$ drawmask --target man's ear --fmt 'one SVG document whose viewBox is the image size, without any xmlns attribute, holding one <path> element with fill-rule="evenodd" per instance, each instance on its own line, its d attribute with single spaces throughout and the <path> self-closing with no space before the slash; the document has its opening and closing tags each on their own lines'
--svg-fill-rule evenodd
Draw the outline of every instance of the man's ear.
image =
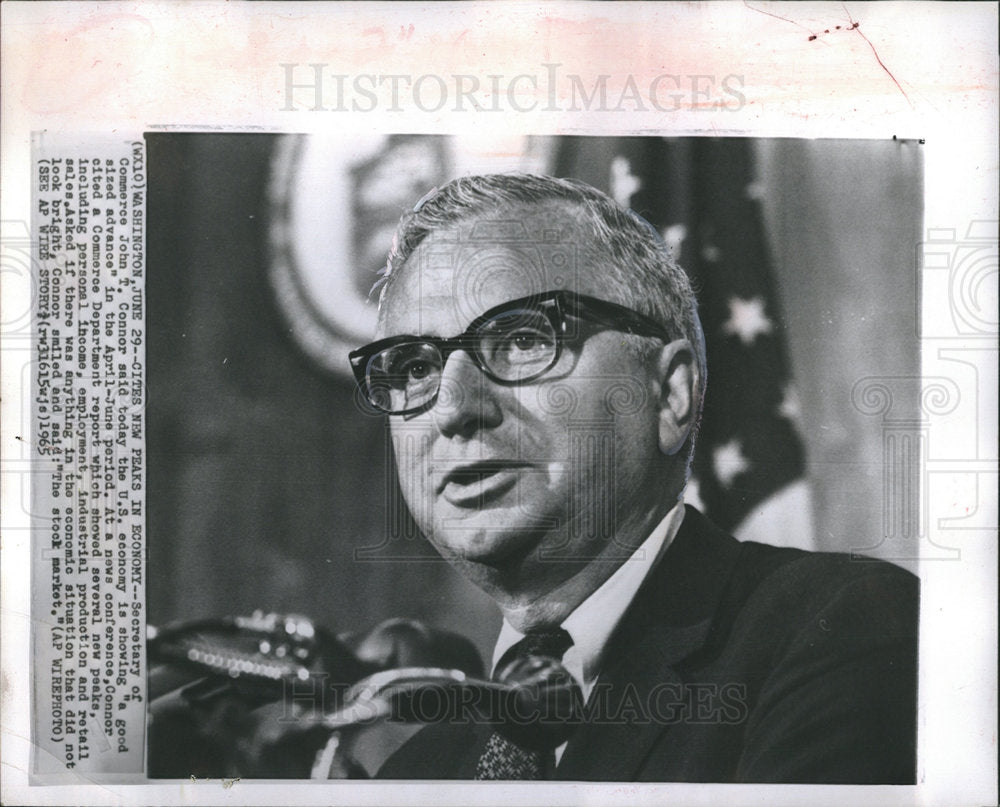
<svg viewBox="0 0 1000 807">
<path fill-rule="evenodd" d="M 700 373 L 694 350 L 688 339 L 679 339 L 666 344 L 658 354 L 656 370 L 659 384 L 659 416 L 658 420 L 659 442 L 661 451 L 669 455 L 675 455 L 684 444 L 697 418 L 700 387 Z"/>
</svg>

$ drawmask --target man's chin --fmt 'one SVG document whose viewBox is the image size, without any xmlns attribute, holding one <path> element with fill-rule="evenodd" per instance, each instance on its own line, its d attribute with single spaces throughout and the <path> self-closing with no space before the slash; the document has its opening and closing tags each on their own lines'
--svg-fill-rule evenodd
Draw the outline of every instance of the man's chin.
<svg viewBox="0 0 1000 807">
<path fill-rule="evenodd" d="M 527 529 L 517 531 L 485 530 L 470 530 L 459 527 L 453 527 L 445 531 L 436 531 L 436 539 L 431 541 L 443 558 L 456 565 L 464 568 L 475 567 L 502 572 L 519 568 L 529 556 L 537 552 L 542 536 L 538 531 Z M 445 540 L 439 539 L 444 534 Z"/>
<path fill-rule="evenodd" d="M 545 534 L 525 532 L 519 534 L 483 537 L 465 542 L 452 542 L 445 546 L 437 546 L 438 552 L 455 567 L 460 574 L 498 602 L 502 608 L 530 601 L 564 583 L 590 564 L 590 560 L 558 560 L 546 559 L 543 547 Z"/>
</svg>

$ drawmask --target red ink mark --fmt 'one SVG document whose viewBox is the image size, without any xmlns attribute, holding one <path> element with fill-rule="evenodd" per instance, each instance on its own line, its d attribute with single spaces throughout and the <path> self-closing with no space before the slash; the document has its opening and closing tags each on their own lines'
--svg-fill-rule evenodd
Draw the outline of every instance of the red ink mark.
<svg viewBox="0 0 1000 807">
<path fill-rule="evenodd" d="M 850 25 L 846 29 L 840 25 L 835 26 L 835 30 L 855 31 L 869 46 L 877 63 L 889 77 L 910 105 L 914 109 L 911 99 L 894 75 L 881 59 L 873 43 L 860 29 L 860 21 L 855 21 L 842 0 L 841 5 L 848 18 Z M 752 6 L 747 0 L 743 0 L 744 6 L 750 10 L 792 24 L 809 32 L 808 42 L 816 41 L 820 36 L 795 20 Z M 831 34 L 830 29 L 825 29 L 822 34 Z"/>
<path fill-rule="evenodd" d="M 362 30 L 362 36 L 378 36 L 382 44 L 386 45 L 386 33 L 383 27 L 370 27 Z"/>
<path fill-rule="evenodd" d="M 848 30 L 855 30 L 870 47 L 877 62 L 897 87 L 912 108 L 914 108 L 913 104 L 910 98 L 894 75 L 882 61 L 874 45 L 871 41 L 860 29 L 860 22 L 853 19 L 845 4 L 841 2 L 842 7 L 847 15 L 849 20 L 852 24 Z"/>
<path fill-rule="evenodd" d="M 747 0 L 743 0 L 744 6 L 751 10 L 792 24 L 811 32 L 811 30 L 792 19 L 769 12 L 762 9 L 756 8 L 750 5 Z M 814 39 L 815 35 L 809 38 Z"/>
</svg>

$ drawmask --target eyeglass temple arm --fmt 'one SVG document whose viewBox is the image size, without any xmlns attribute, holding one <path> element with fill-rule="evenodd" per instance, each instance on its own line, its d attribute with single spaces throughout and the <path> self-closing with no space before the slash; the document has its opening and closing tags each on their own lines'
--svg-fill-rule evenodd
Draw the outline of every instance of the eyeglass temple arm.
<svg viewBox="0 0 1000 807">
<path fill-rule="evenodd" d="M 635 335 L 659 337 L 666 342 L 672 341 L 675 337 L 665 328 L 650 317 L 618 304 L 581 295 L 575 295 L 566 298 L 568 314 L 581 314 L 585 312 L 592 321 Z"/>
</svg>

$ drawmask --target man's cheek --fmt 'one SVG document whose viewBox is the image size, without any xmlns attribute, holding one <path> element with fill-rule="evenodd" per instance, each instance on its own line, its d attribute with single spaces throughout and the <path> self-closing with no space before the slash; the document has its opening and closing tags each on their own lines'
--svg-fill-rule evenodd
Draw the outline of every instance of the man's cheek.
<svg viewBox="0 0 1000 807">
<path fill-rule="evenodd" d="M 402 498 L 408 508 L 421 527 L 425 526 L 432 504 L 433 486 L 432 469 L 427 448 L 429 441 L 423 439 L 413 430 L 398 430 L 394 425 L 391 439 L 396 468 L 396 476 Z"/>
<path fill-rule="evenodd" d="M 426 428 L 410 426 L 404 421 L 392 425 L 390 435 L 398 473 L 400 477 L 417 477 L 423 474 L 427 474 L 431 471 L 430 455 L 432 439 Z"/>
</svg>

